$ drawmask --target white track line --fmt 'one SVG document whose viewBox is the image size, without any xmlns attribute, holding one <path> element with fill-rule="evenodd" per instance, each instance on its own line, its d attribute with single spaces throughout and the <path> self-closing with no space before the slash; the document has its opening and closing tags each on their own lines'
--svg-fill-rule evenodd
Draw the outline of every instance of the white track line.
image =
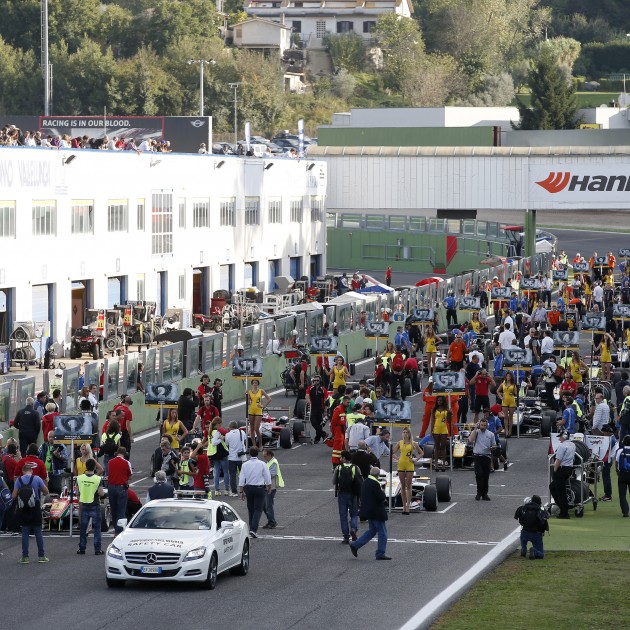
<svg viewBox="0 0 630 630">
<path fill-rule="evenodd" d="M 468 541 L 446 540 L 422 539 L 406 539 L 388 538 L 388 543 L 419 544 L 466 546 L 464 545 L 484 546 L 493 546 L 498 544 L 496 542 L 482 541 Z M 268 540 L 285 540 L 308 541 L 328 541 L 339 542 L 340 536 L 308 536 L 276 535 L 263 535 L 259 534 L 257 538 Z"/>
<path fill-rule="evenodd" d="M 467 571 L 438 595 L 426 604 L 410 619 L 402 626 L 399 630 L 413 630 L 426 627 L 445 606 L 475 580 L 495 562 L 499 560 L 506 550 L 515 543 L 520 534 L 520 527 L 518 527 L 497 544 Z"/>
</svg>

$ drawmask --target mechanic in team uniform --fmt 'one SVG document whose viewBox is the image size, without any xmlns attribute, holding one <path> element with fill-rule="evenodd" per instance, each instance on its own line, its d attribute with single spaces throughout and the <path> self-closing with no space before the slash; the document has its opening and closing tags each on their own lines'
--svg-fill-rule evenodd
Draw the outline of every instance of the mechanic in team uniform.
<svg viewBox="0 0 630 630">
<path fill-rule="evenodd" d="M 567 480 L 571 477 L 573 463 L 576 450 L 575 444 L 568 440 L 570 434 L 565 430 L 560 430 L 558 436 L 560 443 L 557 448 L 555 454 L 555 459 L 550 487 L 551 493 L 555 502 L 560 509 L 559 519 L 569 519 L 568 506 L 568 502 L 566 488 Z"/>
<path fill-rule="evenodd" d="M 314 375 L 312 379 L 312 384 L 306 389 L 306 399 L 310 407 L 310 417 L 311 423 L 315 431 L 315 445 L 323 439 L 325 439 L 326 435 L 322 428 L 324 422 L 324 410 L 329 394 L 327 390 L 320 385 L 320 376 Z"/>
</svg>

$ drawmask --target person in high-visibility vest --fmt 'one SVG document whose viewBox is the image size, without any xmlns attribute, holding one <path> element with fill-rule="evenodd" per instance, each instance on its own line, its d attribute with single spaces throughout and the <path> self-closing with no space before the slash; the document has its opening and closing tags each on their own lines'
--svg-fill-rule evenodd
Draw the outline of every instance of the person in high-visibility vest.
<svg viewBox="0 0 630 630">
<path fill-rule="evenodd" d="M 180 489 L 193 489 L 194 483 L 194 476 L 197 472 L 196 461 L 190 457 L 191 451 L 190 447 L 186 446 L 181 451 L 181 459 L 178 470 L 179 480 L 179 485 Z"/>
<path fill-rule="evenodd" d="M 101 483 L 101 477 L 95 474 L 96 462 L 93 458 L 86 462 L 86 472 L 77 478 L 77 483 L 81 510 L 80 525 L 79 548 L 77 552 L 80 555 L 84 555 L 86 550 L 87 542 L 87 528 L 91 519 L 92 527 L 94 534 L 94 546 L 96 555 L 103 555 L 101 548 L 101 525 L 100 498 L 104 493 Z"/>
<path fill-rule="evenodd" d="M 268 522 L 262 529 L 274 529 L 277 525 L 277 521 L 275 520 L 274 503 L 277 488 L 283 488 L 285 485 L 281 472 L 280 466 L 273 452 L 269 449 L 264 449 L 263 456 L 271 476 L 271 490 L 266 494 L 265 501 L 264 512 L 267 517 Z"/>
</svg>

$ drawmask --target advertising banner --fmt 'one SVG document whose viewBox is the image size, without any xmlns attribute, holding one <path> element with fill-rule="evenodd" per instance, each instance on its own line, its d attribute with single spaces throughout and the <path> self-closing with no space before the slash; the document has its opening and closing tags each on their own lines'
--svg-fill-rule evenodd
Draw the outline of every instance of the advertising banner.
<svg viewBox="0 0 630 630">
<path fill-rule="evenodd" d="M 577 164 L 569 163 L 546 166 L 540 165 L 530 165 L 529 170 L 529 202 L 566 203 L 599 203 L 603 204 L 620 203 L 628 203 L 630 199 L 630 164 L 620 161 L 614 165 L 594 164 Z"/>
</svg>

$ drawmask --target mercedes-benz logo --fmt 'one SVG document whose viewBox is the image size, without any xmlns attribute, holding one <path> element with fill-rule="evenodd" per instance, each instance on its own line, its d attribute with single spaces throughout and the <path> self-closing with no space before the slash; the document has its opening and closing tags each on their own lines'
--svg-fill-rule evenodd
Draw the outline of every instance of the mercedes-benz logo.
<svg viewBox="0 0 630 630">
<path fill-rule="evenodd" d="M 148 553 L 146 557 L 146 560 L 148 564 L 156 564 L 157 562 L 157 555 L 154 553 Z"/>
<path fill-rule="evenodd" d="M 206 121 L 197 119 L 193 121 L 190 121 L 190 124 L 194 127 L 198 128 L 205 125 L 206 123 Z"/>
</svg>

